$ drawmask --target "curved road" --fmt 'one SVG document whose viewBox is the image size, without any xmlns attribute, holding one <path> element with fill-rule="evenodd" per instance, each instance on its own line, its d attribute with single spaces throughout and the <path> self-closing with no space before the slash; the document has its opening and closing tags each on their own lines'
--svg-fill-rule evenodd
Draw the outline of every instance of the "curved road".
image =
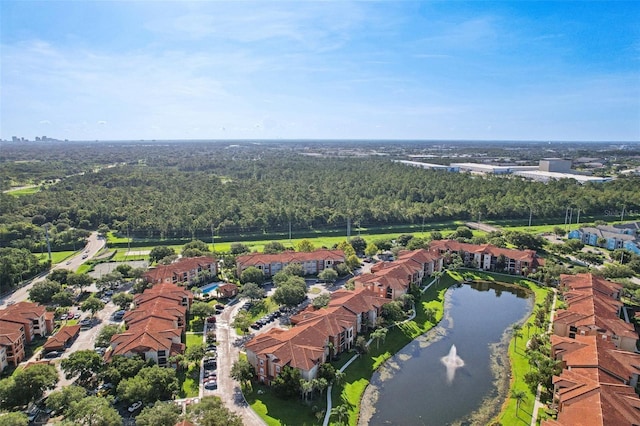
<svg viewBox="0 0 640 426">
<path fill-rule="evenodd" d="M 86 262 L 98 253 L 105 245 L 105 238 L 98 238 L 98 232 L 92 232 L 84 249 L 78 254 L 64 262 L 56 265 L 51 268 L 51 270 L 60 269 L 68 269 L 75 272 L 82 264 Z M 4 305 L 7 302 L 19 302 L 28 300 L 28 293 L 32 286 L 37 282 L 44 280 L 48 275 L 48 273 L 33 279 L 30 283 L 16 290 L 15 292 L 0 299 L 0 304 Z"/>
</svg>

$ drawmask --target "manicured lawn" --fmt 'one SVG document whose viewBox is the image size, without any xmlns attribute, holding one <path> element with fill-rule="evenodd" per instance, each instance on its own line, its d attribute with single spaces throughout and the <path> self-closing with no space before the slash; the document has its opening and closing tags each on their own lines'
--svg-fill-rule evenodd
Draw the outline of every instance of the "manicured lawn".
<svg viewBox="0 0 640 426">
<path fill-rule="evenodd" d="M 323 417 L 319 419 L 314 416 L 310 405 L 305 404 L 300 398 L 292 399 L 282 399 L 278 397 L 268 388 L 264 385 L 258 384 L 253 384 L 253 390 L 244 392 L 245 398 L 252 408 L 269 426 L 289 425 L 304 426 L 321 425 Z M 324 410 L 326 403 L 326 395 L 320 399 L 318 396 L 310 404 Z"/>
<path fill-rule="evenodd" d="M 77 253 L 77 251 L 62 251 L 58 252 L 52 252 L 52 264 L 58 264 Z M 48 260 L 48 253 L 45 252 L 37 255 L 39 261 L 44 261 Z"/>
<path fill-rule="evenodd" d="M 199 394 L 199 380 L 200 368 L 198 364 L 192 365 L 189 369 L 185 371 L 184 369 L 178 371 L 177 376 L 181 385 L 180 389 L 178 392 L 179 398 L 186 398 L 197 397 Z"/>
<path fill-rule="evenodd" d="M 522 402 L 516 416 L 516 400 L 508 398 L 503 406 L 500 414 L 496 419 L 504 425 L 530 425 L 535 398 L 535 396 L 524 381 L 524 376 L 530 369 L 528 360 L 525 354 L 526 345 L 529 335 L 541 332 L 534 324 L 536 316 L 532 313 L 523 326 L 521 332 L 523 336 L 516 340 L 512 338 L 509 348 L 509 356 L 511 364 L 511 380 L 509 396 L 513 390 L 520 390 L 526 393 L 526 399 Z M 544 303 L 546 295 L 550 290 L 545 288 L 541 288 L 532 283 L 530 287 L 535 295 L 535 304 Z M 526 324 L 531 324 L 530 329 Z"/>
<path fill-rule="evenodd" d="M 196 346 L 203 343 L 203 337 L 202 333 L 199 334 L 187 333 L 185 335 L 185 343 L 186 347 L 195 346 Z"/>
<path fill-rule="evenodd" d="M 19 197 L 20 196 L 28 195 L 36 193 L 40 191 L 40 187 L 39 186 L 37 187 L 27 188 L 15 190 L 11 190 L 7 193 L 11 195 Z"/>
</svg>

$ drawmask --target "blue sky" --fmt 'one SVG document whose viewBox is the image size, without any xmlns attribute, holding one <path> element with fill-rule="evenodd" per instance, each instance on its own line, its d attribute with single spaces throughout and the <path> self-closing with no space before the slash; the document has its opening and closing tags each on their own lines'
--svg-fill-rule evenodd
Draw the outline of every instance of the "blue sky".
<svg viewBox="0 0 640 426">
<path fill-rule="evenodd" d="M 361 2 L 207 1 L 185 2 L 153 1 L 0 1 L 0 96 L 0 138 L 46 136 L 70 140 L 159 139 L 293 139 L 297 138 L 541 140 L 640 141 L 640 1 L 616 1 L 507 1 Z"/>
</svg>

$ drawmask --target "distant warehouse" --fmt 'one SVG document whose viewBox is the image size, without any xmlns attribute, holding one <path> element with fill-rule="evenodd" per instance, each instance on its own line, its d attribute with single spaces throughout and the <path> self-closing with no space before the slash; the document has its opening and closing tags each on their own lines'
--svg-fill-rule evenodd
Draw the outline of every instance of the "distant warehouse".
<svg viewBox="0 0 640 426">
<path fill-rule="evenodd" d="M 440 170 L 444 171 L 453 172 L 457 172 L 460 170 L 453 165 L 448 165 L 450 166 L 445 165 L 429 163 L 420 162 L 416 161 L 402 160 L 397 160 L 396 162 L 415 167 L 426 169 Z"/>
</svg>

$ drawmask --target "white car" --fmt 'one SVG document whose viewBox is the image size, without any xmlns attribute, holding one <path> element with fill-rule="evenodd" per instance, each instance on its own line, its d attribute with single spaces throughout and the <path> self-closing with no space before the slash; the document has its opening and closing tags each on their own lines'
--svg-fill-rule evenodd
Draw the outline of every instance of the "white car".
<svg viewBox="0 0 640 426">
<path fill-rule="evenodd" d="M 134 403 L 129 407 L 128 408 L 128 412 L 132 413 L 137 410 L 143 405 L 142 401 L 138 401 Z"/>
</svg>

